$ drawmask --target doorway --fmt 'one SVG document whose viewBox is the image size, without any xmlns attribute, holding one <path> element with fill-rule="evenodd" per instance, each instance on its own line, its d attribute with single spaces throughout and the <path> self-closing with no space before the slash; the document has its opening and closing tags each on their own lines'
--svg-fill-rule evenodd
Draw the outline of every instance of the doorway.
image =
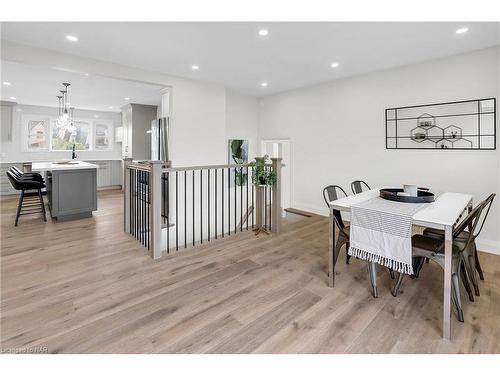
<svg viewBox="0 0 500 375">
<path fill-rule="evenodd" d="M 282 217 L 286 216 L 285 209 L 292 208 L 293 196 L 292 180 L 293 170 L 292 143 L 290 139 L 262 139 L 260 153 L 262 155 L 267 155 L 271 158 L 274 157 L 278 157 L 282 158 L 282 163 L 286 166 L 282 168 L 282 200 L 281 205 L 283 210 L 282 213 Z"/>
</svg>

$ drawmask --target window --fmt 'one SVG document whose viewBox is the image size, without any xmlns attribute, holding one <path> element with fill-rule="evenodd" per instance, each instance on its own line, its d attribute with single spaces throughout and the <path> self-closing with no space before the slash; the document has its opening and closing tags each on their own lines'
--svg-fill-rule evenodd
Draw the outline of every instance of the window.
<svg viewBox="0 0 500 375">
<path fill-rule="evenodd" d="M 24 150 L 29 151 L 43 151 L 49 149 L 49 119 L 32 116 L 30 117 L 23 117 L 23 121 L 25 125 L 26 133 L 24 144 Z"/>
<path fill-rule="evenodd" d="M 52 145 L 51 149 L 56 151 L 63 150 L 71 150 L 74 144 L 76 150 L 91 150 L 91 122 L 84 120 L 74 120 L 72 125 L 57 127 L 55 119 L 52 122 Z"/>
<path fill-rule="evenodd" d="M 94 122 L 94 150 L 110 150 L 112 147 L 112 143 L 113 127 L 111 121 L 100 120 Z"/>
</svg>

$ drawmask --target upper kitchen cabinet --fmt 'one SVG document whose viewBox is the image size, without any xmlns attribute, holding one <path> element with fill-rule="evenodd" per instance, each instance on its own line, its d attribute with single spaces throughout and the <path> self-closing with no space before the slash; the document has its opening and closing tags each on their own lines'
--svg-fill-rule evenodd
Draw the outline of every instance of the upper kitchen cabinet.
<svg viewBox="0 0 500 375">
<path fill-rule="evenodd" d="M 149 105 L 135 104 L 131 103 L 122 107 L 122 124 L 123 128 L 122 133 L 122 156 L 125 158 L 132 158 L 138 160 L 149 160 L 151 156 L 151 135 L 147 132 L 151 130 L 151 121 L 157 118 L 157 106 Z"/>
</svg>

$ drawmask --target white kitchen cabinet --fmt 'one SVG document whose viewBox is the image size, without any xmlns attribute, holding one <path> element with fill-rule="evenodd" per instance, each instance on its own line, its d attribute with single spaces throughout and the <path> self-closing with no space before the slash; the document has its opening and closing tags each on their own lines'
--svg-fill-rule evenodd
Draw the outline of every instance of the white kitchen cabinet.
<svg viewBox="0 0 500 375">
<path fill-rule="evenodd" d="M 111 174 L 112 162 L 110 161 L 89 161 L 92 163 L 98 165 L 97 174 L 97 188 L 111 186 Z"/>
</svg>

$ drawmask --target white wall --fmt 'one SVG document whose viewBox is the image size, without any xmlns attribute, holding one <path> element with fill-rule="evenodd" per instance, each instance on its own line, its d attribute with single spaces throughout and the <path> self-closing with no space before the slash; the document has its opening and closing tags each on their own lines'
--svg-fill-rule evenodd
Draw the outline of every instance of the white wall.
<svg viewBox="0 0 500 375">
<path fill-rule="evenodd" d="M 30 152 L 24 150 L 23 146 L 25 131 L 23 121 L 23 116 L 37 115 L 51 117 L 57 117 L 58 109 L 53 107 L 25 105 L 19 104 L 13 107 L 12 138 L 10 141 L 3 136 L 1 140 L 1 162 L 24 162 L 40 160 L 54 160 L 71 158 L 71 151 L 38 151 Z M 83 160 L 110 160 L 121 159 L 121 143 L 114 143 L 114 127 L 121 126 L 121 113 L 74 109 L 74 118 L 79 119 L 84 119 L 95 120 L 95 115 L 100 120 L 111 120 L 113 123 L 113 137 L 112 150 L 106 151 L 77 151 L 77 158 Z M 2 128 L 10 125 L 2 123 Z M 3 130 L 1 134 L 7 134 Z"/>
<path fill-rule="evenodd" d="M 245 139 L 249 141 L 249 162 L 257 155 L 259 150 L 258 139 L 259 109 L 259 102 L 257 98 L 243 95 L 227 90 L 226 93 L 226 139 Z"/>
<path fill-rule="evenodd" d="M 330 82 L 263 98 L 261 107 L 259 137 L 264 138 L 291 138 L 294 143 L 294 207 L 326 214 L 327 210 L 321 194 L 323 187 L 329 184 L 338 184 L 350 192 L 350 182 L 356 179 L 366 180 L 371 186 L 386 185 L 398 186 L 404 183 L 415 183 L 432 188 L 434 192 L 449 191 L 472 193 L 476 202 L 485 198 L 490 192 L 499 192 L 500 182 L 500 153 L 498 149 L 493 151 L 415 150 L 385 150 L 384 108 L 416 104 L 500 96 L 499 80 L 500 51 L 498 47 L 458 56 Z M 482 235 L 482 247 L 500 251 L 500 200 L 499 196 Z"/>
</svg>

